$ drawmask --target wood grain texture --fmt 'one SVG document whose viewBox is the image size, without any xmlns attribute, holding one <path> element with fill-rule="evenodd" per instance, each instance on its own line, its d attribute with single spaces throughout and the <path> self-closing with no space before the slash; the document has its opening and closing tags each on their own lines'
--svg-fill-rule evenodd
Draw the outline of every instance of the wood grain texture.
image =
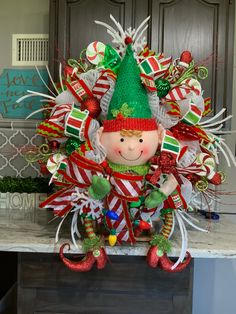
<svg viewBox="0 0 236 314">
<path fill-rule="evenodd" d="M 226 107 L 230 111 L 232 99 L 232 71 L 233 53 L 232 36 L 234 19 L 232 15 L 234 11 L 234 2 L 230 4 L 227 0 L 208 1 L 194 0 L 183 0 L 179 1 L 173 0 L 163 0 L 161 1 L 151 1 L 150 11 L 152 15 L 152 34 L 151 39 L 152 47 L 158 51 L 164 51 L 167 55 L 171 55 L 175 58 L 179 56 L 183 50 L 190 50 L 194 58 L 199 64 L 203 63 L 208 69 L 209 73 L 207 79 L 201 82 L 205 97 L 211 97 L 213 106 L 214 112 L 219 111 L 222 107 Z"/>
<path fill-rule="evenodd" d="M 19 256 L 19 275 L 18 279 L 19 291 L 19 306 L 23 307 L 25 312 L 19 312 L 24 314 L 33 313 L 66 313 L 101 314 L 121 313 L 134 314 L 132 313 L 168 314 L 191 313 L 192 295 L 192 276 L 193 264 L 182 273 L 170 274 L 157 269 L 152 269 L 146 265 L 145 258 L 139 257 L 111 257 L 111 264 L 101 271 L 94 269 L 90 272 L 86 273 L 74 273 L 67 269 L 59 260 L 59 259 L 51 254 L 36 254 L 26 253 Z M 27 310 L 27 303 L 29 303 L 30 311 Z"/>
</svg>

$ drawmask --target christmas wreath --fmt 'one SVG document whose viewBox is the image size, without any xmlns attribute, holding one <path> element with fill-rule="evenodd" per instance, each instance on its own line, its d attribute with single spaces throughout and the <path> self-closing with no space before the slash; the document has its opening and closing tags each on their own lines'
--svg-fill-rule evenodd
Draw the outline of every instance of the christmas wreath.
<svg viewBox="0 0 236 314">
<path fill-rule="evenodd" d="M 61 64 L 59 70 L 60 82 L 56 85 L 49 74 L 54 91 L 44 97 L 48 102 L 41 110 L 47 112 L 47 118 L 37 127 L 37 133 L 44 137 L 48 144 L 47 156 L 44 160 L 44 165 L 51 174 L 51 180 L 59 189 L 40 205 L 44 208 L 53 208 L 54 214 L 60 221 L 57 232 L 58 236 L 62 224 L 68 215 L 72 215 L 71 232 L 73 244 L 77 247 L 77 239 L 82 237 L 78 224 L 78 218 L 82 223 L 86 235 L 83 240 L 85 255 L 82 261 L 72 261 L 65 257 L 64 251 L 68 244 L 62 245 L 60 249 L 61 260 L 67 267 L 75 271 L 89 271 L 95 263 L 98 269 L 104 268 L 107 261 L 104 239 L 108 239 L 110 245 L 129 243 L 134 245 L 141 234 L 151 229 L 155 220 L 162 220 L 162 226 L 151 238 L 147 261 L 151 267 L 159 267 L 170 272 L 182 271 L 190 262 L 191 256 L 188 249 L 186 224 L 202 232 L 208 232 L 196 225 L 196 220 L 188 213 L 195 207 L 202 209 L 197 196 L 202 195 L 208 206 L 214 199 L 214 185 L 220 185 L 224 180 L 224 174 L 216 170 L 216 166 L 219 162 L 218 152 L 222 153 L 229 166 L 236 163 L 233 155 L 221 135 L 226 134 L 222 129 L 223 123 L 232 117 L 222 118 L 224 108 L 214 116 L 206 117 L 211 111 L 209 98 L 204 98 L 200 82 L 207 77 L 207 69 L 193 60 L 192 54 L 188 51 L 183 51 L 179 58 L 166 57 L 163 53 L 156 53 L 148 48 L 143 34 L 147 27 L 148 18 L 136 29 L 123 30 L 120 24 L 111 16 L 114 27 L 99 21 L 95 22 L 106 28 L 112 39 L 113 46 L 96 41 L 91 43 L 82 53 L 78 60 L 69 59 L 63 69 Z M 174 264 L 167 255 L 171 250 L 170 238 L 176 225 L 178 223 L 182 239 L 180 256 Z M 31 91 L 22 100 L 33 95 L 43 96 Z M 95 223 L 102 231 L 102 235 L 93 228 Z"/>
</svg>

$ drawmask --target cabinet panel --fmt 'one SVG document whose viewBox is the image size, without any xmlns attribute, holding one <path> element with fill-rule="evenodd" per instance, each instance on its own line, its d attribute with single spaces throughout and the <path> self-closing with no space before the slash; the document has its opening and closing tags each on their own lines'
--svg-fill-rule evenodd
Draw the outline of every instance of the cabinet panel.
<svg viewBox="0 0 236 314">
<path fill-rule="evenodd" d="M 128 24 L 131 25 L 131 8 L 130 1 L 123 2 L 102 0 L 94 2 L 93 0 L 89 0 L 87 1 L 75 1 L 68 3 L 68 30 L 67 34 L 69 35 L 69 45 L 70 51 L 68 52 L 71 57 L 77 58 L 82 49 L 86 48 L 88 44 L 96 40 L 101 41 L 105 43 L 109 43 L 111 41 L 111 37 L 107 34 L 105 29 L 101 26 L 95 24 L 94 21 L 96 20 L 103 21 L 111 25 L 110 14 L 112 14 L 124 27 Z"/>
<path fill-rule="evenodd" d="M 117 314 L 123 313 L 130 314 L 139 314 L 143 313 L 154 314 L 172 314 L 191 313 L 192 299 L 193 262 L 185 271 L 178 273 L 169 273 L 156 269 L 152 269 L 147 265 L 144 257 L 132 256 L 111 256 L 110 262 L 105 269 L 101 270 L 94 268 L 89 273 L 75 273 L 66 268 L 57 255 L 49 254 L 39 254 L 23 253 L 19 254 L 18 273 L 18 311 L 23 314 L 40 313 L 55 313 L 108 314 L 112 313 Z"/>
<path fill-rule="evenodd" d="M 119 1 L 119 0 L 67 0 L 51 0 L 50 13 L 50 61 L 49 59 L 50 68 L 56 80 L 58 77 L 58 64 L 69 58 L 73 58 L 78 59 L 81 51 L 90 43 L 95 40 L 103 41 L 104 43 L 111 42 L 111 38 L 106 32 L 105 28 L 94 23 L 95 20 L 103 21 L 111 24 L 110 15 L 111 14 L 118 20 L 124 28 L 129 27 L 132 23 L 133 18 L 132 11 L 132 0 Z"/>
<path fill-rule="evenodd" d="M 232 12 L 234 12 L 234 4 L 224 0 L 219 1 L 185 0 L 167 0 L 165 1 L 151 1 L 150 10 L 152 14 L 151 41 L 151 46 L 157 51 L 162 51 L 167 55 L 171 55 L 175 58 L 179 56 L 183 50 L 190 50 L 197 63 L 205 65 L 208 69 L 209 73 L 207 79 L 202 81 L 202 86 L 206 97 L 211 97 L 214 111 L 219 110 L 223 107 L 231 108 L 232 92 L 232 88 L 233 40 L 232 34 L 233 30 L 233 23 Z"/>
</svg>

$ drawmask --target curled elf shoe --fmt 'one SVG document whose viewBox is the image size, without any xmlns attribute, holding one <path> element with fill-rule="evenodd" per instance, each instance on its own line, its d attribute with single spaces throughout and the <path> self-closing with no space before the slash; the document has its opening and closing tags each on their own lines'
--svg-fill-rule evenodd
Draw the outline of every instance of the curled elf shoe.
<svg viewBox="0 0 236 314">
<path fill-rule="evenodd" d="M 159 250 L 157 246 L 151 246 L 148 252 L 147 257 L 147 262 L 150 267 L 155 268 L 158 266 L 162 269 L 168 272 L 179 272 L 185 269 L 189 264 L 191 260 L 191 256 L 189 252 L 185 253 L 187 254 L 185 261 L 179 264 L 175 267 L 172 267 L 176 264 L 175 263 L 171 261 L 168 257 L 166 253 L 165 253 L 161 250 Z"/>
<path fill-rule="evenodd" d="M 97 269 L 101 269 L 105 268 L 107 261 L 108 260 L 106 252 L 104 248 L 100 248 L 100 249 L 95 250 L 94 249 L 93 254 L 95 258 L 95 260 L 97 264 Z"/>
<path fill-rule="evenodd" d="M 95 258 L 92 252 L 91 251 L 87 252 L 84 258 L 80 261 L 72 261 L 65 257 L 64 254 L 64 249 L 67 245 L 69 250 L 70 250 L 70 246 L 67 242 L 60 247 L 60 251 L 59 253 L 62 261 L 66 267 L 73 271 L 80 272 L 86 272 L 90 270 L 95 262 Z"/>
<path fill-rule="evenodd" d="M 95 263 L 97 263 L 97 268 L 102 270 L 105 266 L 107 261 L 107 255 L 104 248 L 96 249 L 93 251 L 88 251 L 83 259 L 79 261 L 72 261 L 65 257 L 64 254 L 64 249 L 67 245 L 69 250 L 70 250 L 70 246 L 67 242 L 61 246 L 59 254 L 62 261 L 66 267 L 73 271 L 78 272 L 85 272 L 90 271 L 94 264 Z"/>
<path fill-rule="evenodd" d="M 168 272 L 179 272 L 185 269 L 189 264 L 191 260 L 191 256 L 189 252 L 187 250 L 186 255 L 184 262 L 182 262 L 175 267 L 174 268 L 175 263 L 171 261 L 168 257 L 166 253 L 165 252 L 161 258 L 160 257 L 159 263 L 159 267 L 163 270 L 167 271 Z"/>
<path fill-rule="evenodd" d="M 184 262 L 180 263 L 175 263 L 171 261 L 167 255 L 167 253 L 171 251 L 171 245 L 169 240 L 161 234 L 155 234 L 150 242 L 151 246 L 148 252 L 147 257 L 147 262 L 150 267 L 155 268 L 159 266 L 159 268 L 164 270 L 168 272 L 179 272 L 183 270 L 187 267 L 191 260 L 191 256 L 189 252 L 186 252 L 186 257 Z"/>
</svg>

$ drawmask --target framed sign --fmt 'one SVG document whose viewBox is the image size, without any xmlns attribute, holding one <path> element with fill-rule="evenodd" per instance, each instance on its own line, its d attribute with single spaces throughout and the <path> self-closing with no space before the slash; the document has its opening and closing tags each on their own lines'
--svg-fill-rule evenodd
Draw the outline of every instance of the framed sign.
<svg viewBox="0 0 236 314">
<path fill-rule="evenodd" d="M 17 100 L 28 93 L 27 90 L 35 91 L 41 93 L 48 94 L 48 91 L 39 76 L 35 69 L 20 69 L 11 68 L 7 69 L 4 69 L 0 76 L 0 117 L 8 119 L 24 119 L 30 114 L 34 111 L 41 108 L 42 104 L 40 101 L 43 97 L 31 97 L 26 99 L 19 103 L 17 103 Z M 44 81 L 48 84 L 48 74 L 46 70 L 39 70 L 42 77 Z M 37 114 L 33 115 L 31 119 L 42 119 L 42 112 Z"/>
</svg>

